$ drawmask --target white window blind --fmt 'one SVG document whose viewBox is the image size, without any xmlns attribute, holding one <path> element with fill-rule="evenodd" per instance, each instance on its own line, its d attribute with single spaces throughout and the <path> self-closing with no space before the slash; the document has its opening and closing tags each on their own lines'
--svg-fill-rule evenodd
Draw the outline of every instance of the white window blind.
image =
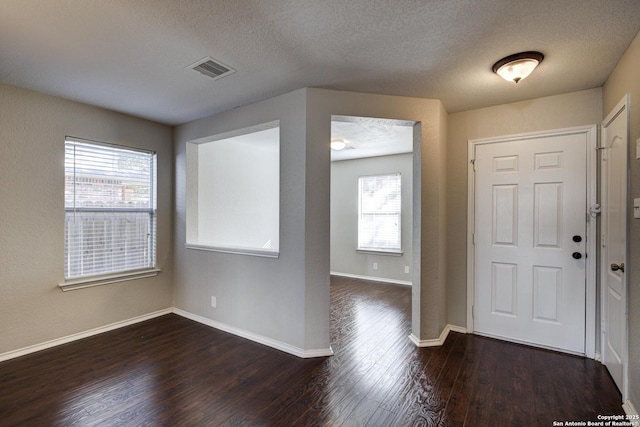
<svg viewBox="0 0 640 427">
<path fill-rule="evenodd" d="M 156 156 L 154 152 L 143 151 L 66 137 L 65 143 L 65 280 L 155 267 L 156 229 Z"/>
<path fill-rule="evenodd" d="M 358 231 L 358 249 L 369 250 L 377 250 L 393 252 L 399 252 L 401 248 L 401 175 L 399 173 L 386 175 L 364 176 L 359 178 L 359 208 Z"/>
</svg>

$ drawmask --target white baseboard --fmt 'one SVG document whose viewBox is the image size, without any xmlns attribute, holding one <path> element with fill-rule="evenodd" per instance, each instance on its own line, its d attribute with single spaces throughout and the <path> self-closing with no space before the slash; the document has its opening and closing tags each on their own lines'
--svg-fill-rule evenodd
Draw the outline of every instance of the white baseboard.
<svg viewBox="0 0 640 427">
<path fill-rule="evenodd" d="M 7 352 L 0 354 L 0 362 L 8 360 L 71 342 L 113 330 L 117 329 L 164 315 L 172 313 L 172 308 L 165 309 L 107 325 L 82 332 L 59 338 L 42 343 Z"/>
<path fill-rule="evenodd" d="M 627 400 L 622 406 L 623 409 L 627 415 L 631 415 L 638 416 L 638 412 L 630 400 Z"/>
<path fill-rule="evenodd" d="M 296 356 L 302 358 L 310 358 L 331 356 L 334 354 L 331 348 L 306 350 L 249 331 L 238 328 L 198 315 L 173 307 L 173 313 L 197 322 L 220 330 L 276 349 Z"/>
<path fill-rule="evenodd" d="M 418 347 L 425 347 L 442 346 L 451 331 L 455 332 L 464 333 L 466 334 L 467 332 L 466 328 L 461 327 L 453 325 L 447 324 L 444 329 L 440 335 L 438 339 L 421 340 L 413 334 L 409 335 L 410 340 Z"/>
<path fill-rule="evenodd" d="M 347 273 L 337 272 L 331 271 L 330 274 L 337 276 L 357 279 L 371 281 L 409 286 L 413 286 L 411 281 L 405 281 L 401 280 L 384 278 L 369 276 L 358 275 Z"/>
</svg>

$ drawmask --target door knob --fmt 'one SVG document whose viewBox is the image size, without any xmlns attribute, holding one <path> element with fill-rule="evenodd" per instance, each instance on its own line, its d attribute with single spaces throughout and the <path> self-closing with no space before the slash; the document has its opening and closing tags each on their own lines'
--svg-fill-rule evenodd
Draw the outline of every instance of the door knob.
<svg viewBox="0 0 640 427">
<path fill-rule="evenodd" d="M 572 252 L 572 257 L 577 260 L 577 259 L 581 259 L 582 258 L 582 254 L 579 252 L 574 252 L 573 254 Z"/>
<path fill-rule="evenodd" d="M 582 237 L 579 235 L 574 235 L 572 238 L 573 241 L 577 243 L 581 242 L 582 241 Z"/>
<path fill-rule="evenodd" d="M 624 268 L 625 267 L 624 263 L 620 263 L 619 265 L 614 263 L 612 263 L 610 267 L 612 271 L 616 271 L 621 270 L 619 271 L 623 272 L 625 271 Z"/>
</svg>

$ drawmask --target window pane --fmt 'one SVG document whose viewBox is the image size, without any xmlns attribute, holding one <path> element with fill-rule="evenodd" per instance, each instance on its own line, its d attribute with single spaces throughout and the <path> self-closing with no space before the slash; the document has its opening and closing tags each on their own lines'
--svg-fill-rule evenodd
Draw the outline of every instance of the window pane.
<svg viewBox="0 0 640 427">
<path fill-rule="evenodd" d="M 152 198 L 151 191 L 152 163 L 153 153 L 144 153 L 96 145 L 90 145 L 83 143 L 72 143 L 68 141 L 66 145 L 65 162 L 66 183 L 65 190 L 65 208 L 92 207 L 141 207 L 150 208 Z"/>
<path fill-rule="evenodd" d="M 67 249 L 65 256 L 66 272 L 66 277 L 77 277 L 150 267 L 150 256 L 151 216 L 146 212 L 66 212 L 66 230 L 65 241 Z"/>
<path fill-rule="evenodd" d="M 391 174 L 389 175 L 359 177 L 359 207 L 358 248 L 366 249 L 401 250 L 401 226 L 400 222 L 401 206 L 401 174 Z"/>
<path fill-rule="evenodd" d="M 156 172 L 155 153 L 139 151 L 76 140 L 68 138 L 65 143 L 65 279 L 118 272 L 155 266 L 156 208 L 155 176 Z"/>
<path fill-rule="evenodd" d="M 398 232 L 399 228 L 399 214 L 384 215 L 372 214 L 363 214 L 360 219 L 360 237 L 359 248 L 366 248 L 395 249 L 400 249 L 400 236 Z"/>
</svg>

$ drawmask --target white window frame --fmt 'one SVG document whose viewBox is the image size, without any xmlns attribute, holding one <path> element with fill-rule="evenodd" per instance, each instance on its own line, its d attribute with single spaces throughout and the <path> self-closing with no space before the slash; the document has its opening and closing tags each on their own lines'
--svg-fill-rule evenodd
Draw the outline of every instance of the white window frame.
<svg viewBox="0 0 640 427">
<path fill-rule="evenodd" d="M 358 179 L 358 234 L 357 251 L 363 253 L 373 253 L 399 256 L 402 255 L 402 224 L 401 220 L 402 212 L 402 204 L 401 200 L 402 192 L 402 179 L 400 173 L 393 173 L 389 174 L 385 174 L 361 176 Z M 398 201 L 397 205 L 398 209 L 394 211 L 373 211 L 375 210 L 365 211 L 363 200 L 363 184 L 368 180 L 378 180 L 391 178 L 392 177 L 398 181 L 398 189 L 397 193 Z M 366 232 L 364 218 L 367 216 L 380 216 L 387 217 L 391 216 L 397 218 L 397 224 L 396 228 L 397 236 L 397 246 L 379 245 L 374 244 L 370 245 L 365 245 L 364 240 L 371 240 L 366 236 L 362 236 Z"/>
<path fill-rule="evenodd" d="M 65 266 L 64 271 L 66 280 L 58 286 L 64 291 L 125 281 L 146 277 L 156 276 L 160 271 L 156 266 L 157 234 L 157 154 L 152 151 L 104 143 L 68 136 L 65 139 L 65 198 L 69 190 L 73 196 L 73 201 L 65 200 L 65 240 L 64 244 Z M 75 150 L 70 157 L 67 152 L 78 146 L 82 146 L 89 150 L 118 153 L 136 153 L 143 154 L 150 163 L 149 178 L 149 204 L 145 207 L 86 207 L 75 201 L 81 190 L 78 186 L 78 179 L 76 175 L 82 166 L 76 164 Z M 69 244 L 69 221 L 75 220 L 77 215 L 91 218 L 92 213 L 98 218 L 120 213 L 127 213 L 136 214 L 145 213 L 149 215 L 147 231 L 147 241 L 139 263 L 130 268 L 119 268 L 123 264 L 113 266 L 109 269 L 103 269 L 99 272 L 89 269 L 85 271 L 71 272 L 71 266 L 70 251 L 77 253 L 82 246 L 74 246 Z M 102 179 L 122 169 L 115 168 L 111 170 L 99 170 L 100 166 L 95 166 L 97 170 L 95 179 Z M 89 249 L 85 253 L 75 257 L 76 262 L 84 262 L 85 254 L 94 254 Z M 116 239 L 117 232 L 114 226 L 113 233 L 105 234 L 112 239 Z M 69 172 L 73 174 L 73 179 L 67 179 Z M 141 254 L 134 251 L 134 256 Z"/>
</svg>

